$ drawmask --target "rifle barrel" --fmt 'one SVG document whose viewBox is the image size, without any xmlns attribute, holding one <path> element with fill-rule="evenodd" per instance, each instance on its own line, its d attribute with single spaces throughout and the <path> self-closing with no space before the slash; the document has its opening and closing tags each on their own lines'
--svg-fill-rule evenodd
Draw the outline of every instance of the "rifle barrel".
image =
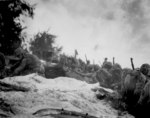
<svg viewBox="0 0 150 118">
<path fill-rule="evenodd" d="M 134 67 L 133 58 L 130 58 L 131 62 L 132 69 L 134 70 L 135 68 Z"/>
</svg>

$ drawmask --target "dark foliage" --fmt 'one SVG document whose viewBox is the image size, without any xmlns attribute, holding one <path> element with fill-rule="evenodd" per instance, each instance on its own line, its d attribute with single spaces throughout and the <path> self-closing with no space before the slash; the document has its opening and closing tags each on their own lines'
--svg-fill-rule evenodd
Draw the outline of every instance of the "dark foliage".
<svg viewBox="0 0 150 118">
<path fill-rule="evenodd" d="M 20 46 L 21 46 L 22 39 L 21 38 L 21 33 L 23 29 L 22 25 L 21 27 L 20 18 L 19 20 L 20 15 L 25 15 L 31 17 L 33 16 L 33 6 L 29 5 L 29 4 L 22 0 L 1 0 L 0 3 L 0 51 L 6 55 L 11 54 L 12 54 L 14 50 Z"/>
<path fill-rule="evenodd" d="M 55 37 L 54 35 L 47 33 L 49 32 L 43 31 L 45 32 L 39 32 L 39 33 L 35 35 L 34 39 L 30 42 L 31 45 L 30 50 L 31 50 L 33 54 L 37 55 L 39 58 L 47 61 L 51 61 L 52 59 L 52 57 L 56 57 L 58 53 L 62 50 L 62 47 L 56 47 L 54 46 L 55 42 L 56 35 Z"/>
<path fill-rule="evenodd" d="M 1 52 L 0 55 L 0 70 L 3 70 L 5 66 L 5 58 L 3 54 Z"/>
<path fill-rule="evenodd" d="M 51 66 L 46 66 L 45 69 L 45 77 L 48 78 L 54 78 L 62 76 L 62 77 L 67 75 L 65 73 L 65 72 L 62 66 L 58 65 L 55 66 L 51 67 L 53 66 L 49 67 Z"/>
</svg>

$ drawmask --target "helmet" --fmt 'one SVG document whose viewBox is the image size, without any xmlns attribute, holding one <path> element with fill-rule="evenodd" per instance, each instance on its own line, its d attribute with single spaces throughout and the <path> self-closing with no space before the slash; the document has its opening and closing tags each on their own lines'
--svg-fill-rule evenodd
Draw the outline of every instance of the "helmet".
<svg viewBox="0 0 150 118">
<path fill-rule="evenodd" d="M 150 67 L 150 65 L 146 63 L 144 64 L 142 64 L 141 68 L 140 66 L 140 70 L 144 75 L 148 75 L 148 74 Z"/>
<path fill-rule="evenodd" d="M 25 53 L 25 51 L 21 48 L 17 48 L 15 51 L 15 55 L 18 57 L 22 57 Z"/>
<path fill-rule="evenodd" d="M 104 68 L 108 69 L 108 70 L 112 68 L 112 63 L 110 62 L 104 62 L 102 68 Z"/>
</svg>

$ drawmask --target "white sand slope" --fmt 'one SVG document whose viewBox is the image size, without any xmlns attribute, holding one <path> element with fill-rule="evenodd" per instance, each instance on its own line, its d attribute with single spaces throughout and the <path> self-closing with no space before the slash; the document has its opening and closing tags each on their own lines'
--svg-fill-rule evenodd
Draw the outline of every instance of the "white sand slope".
<svg viewBox="0 0 150 118">
<path fill-rule="evenodd" d="M 99 117 L 104 116 L 108 118 L 118 118 L 117 111 L 110 107 L 109 103 L 106 103 L 106 102 L 102 100 L 98 100 L 95 95 L 96 93 L 91 90 L 92 89 L 100 86 L 98 85 L 100 84 L 88 84 L 85 82 L 71 78 L 63 77 L 59 77 L 55 79 L 46 79 L 36 74 L 29 74 L 31 75 L 23 76 L 11 77 L 0 80 L 3 82 L 8 83 L 12 85 L 21 86 L 30 89 L 30 91 L 26 92 L 16 91 L 0 92 L 0 96 L 6 100 L 11 102 L 11 105 L 16 108 L 15 114 L 17 114 L 13 117 L 21 117 L 25 116 L 36 117 L 31 115 L 33 114 L 33 113 L 41 109 L 50 108 L 63 108 L 67 110 L 79 111 L 80 112 L 91 114 L 91 115 Z M 110 92 L 112 92 L 113 91 L 106 89 Z M 132 117 L 128 115 L 127 117 Z"/>
</svg>

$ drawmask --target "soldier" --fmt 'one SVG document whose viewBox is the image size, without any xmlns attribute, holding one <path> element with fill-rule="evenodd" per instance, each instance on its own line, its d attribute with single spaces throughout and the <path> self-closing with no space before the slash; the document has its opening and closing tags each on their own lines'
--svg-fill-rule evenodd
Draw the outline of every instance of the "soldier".
<svg viewBox="0 0 150 118">
<path fill-rule="evenodd" d="M 146 63 L 144 64 L 142 64 L 141 68 L 140 66 L 140 70 L 145 76 L 150 77 L 150 65 Z"/>
<path fill-rule="evenodd" d="M 44 67 L 38 57 L 34 55 L 28 53 L 23 50 L 24 49 L 19 48 L 15 50 L 15 56 L 19 59 L 17 63 L 12 66 L 11 68 L 13 71 L 13 75 L 25 75 L 31 73 L 38 73 L 43 75 L 44 73 Z"/>
<path fill-rule="evenodd" d="M 103 63 L 102 68 L 104 68 L 108 70 L 109 71 L 112 67 L 113 66 L 111 62 L 107 61 L 107 59 L 106 57 Z"/>
<path fill-rule="evenodd" d="M 106 62 L 107 64 L 108 59 L 107 57 L 105 58 L 104 59 L 103 66 Z"/>
</svg>

